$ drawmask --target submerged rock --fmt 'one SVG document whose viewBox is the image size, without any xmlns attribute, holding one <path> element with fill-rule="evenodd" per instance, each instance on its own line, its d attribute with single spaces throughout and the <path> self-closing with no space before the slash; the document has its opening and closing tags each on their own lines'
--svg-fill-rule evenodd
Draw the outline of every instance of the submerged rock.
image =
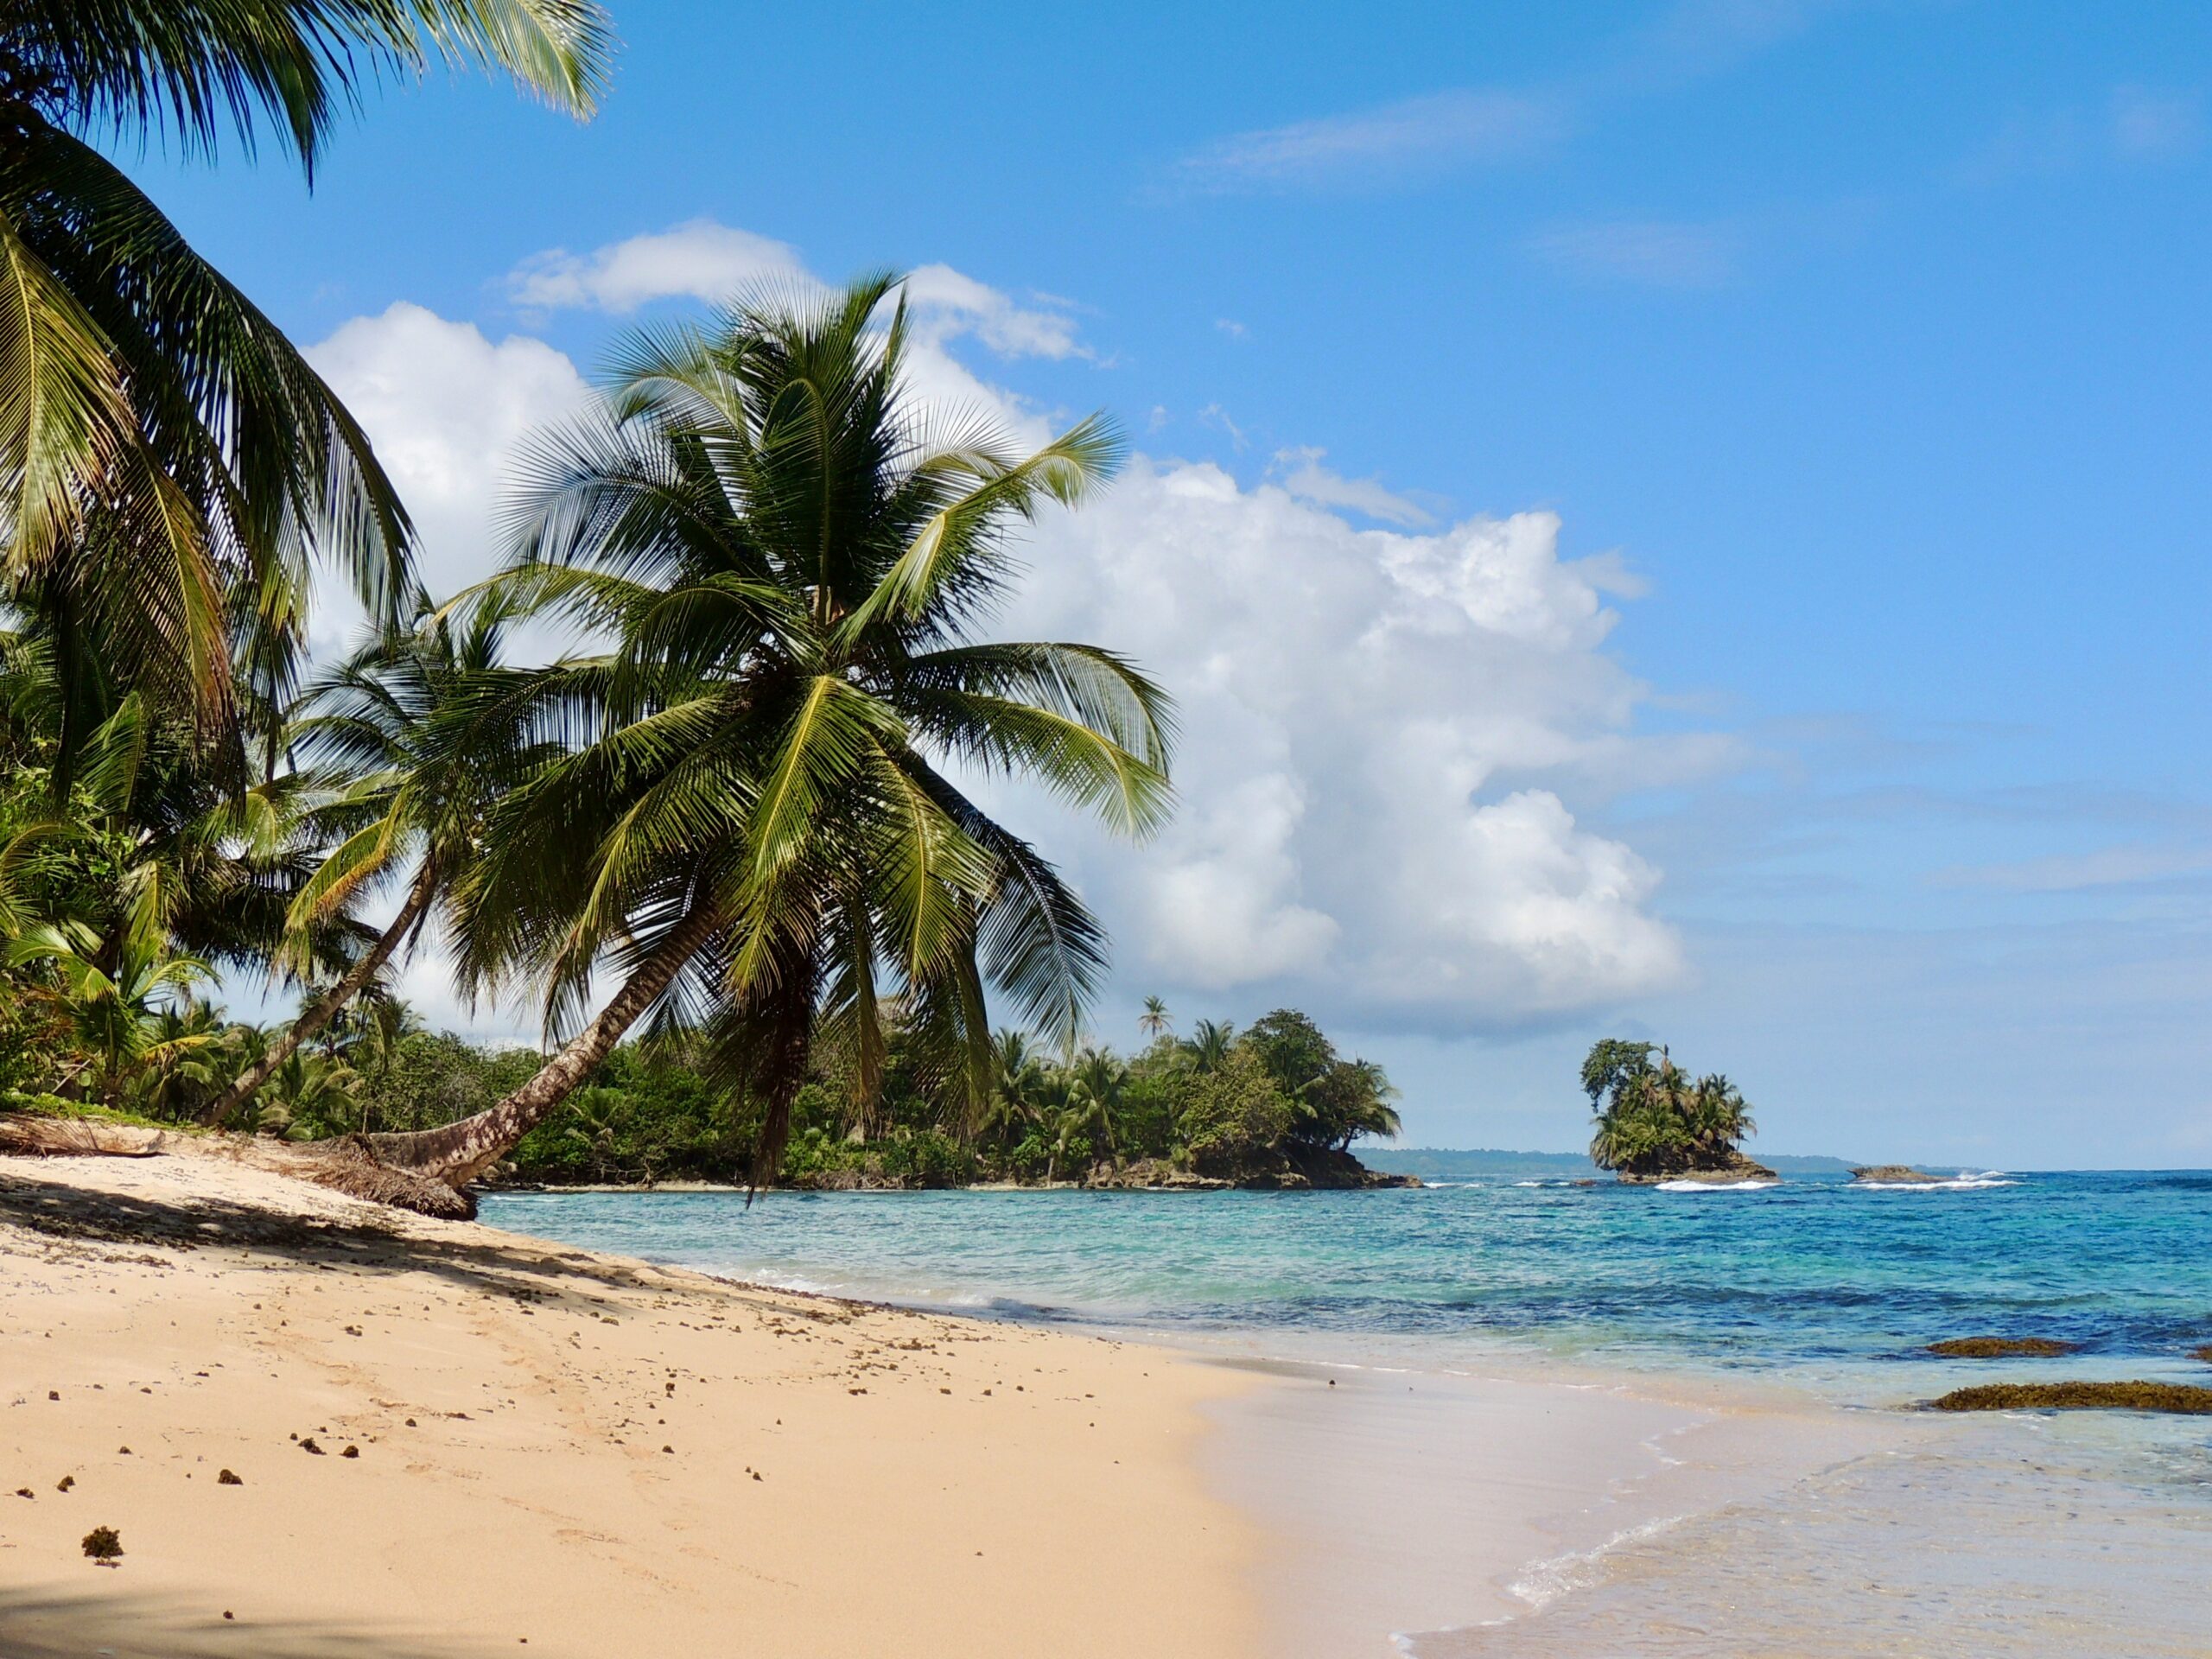
<svg viewBox="0 0 2212 1659">
<path fill-rule="evenodd" d="M 1955 1412 L 2031 1409 L 2113 1409 L 2188 1414 L 2212 1414 L 2212 1388 L 2140 1381 L 1987 1384 L 1957 1389 L 1926 1403 L 1930 1409 Z"/>
<path fill-rule="evenodd" d="M 2079 1352 L 2078 1344 L 2042 1338 L 2012 1338 L 1989 1337 L 1976 1337 L 1945 1340 L 1928 1344 L 1927 1351 L 1938 1357 L 1973 1358 L 2020 1357 L 2049 1357 Z"/>
</svg>

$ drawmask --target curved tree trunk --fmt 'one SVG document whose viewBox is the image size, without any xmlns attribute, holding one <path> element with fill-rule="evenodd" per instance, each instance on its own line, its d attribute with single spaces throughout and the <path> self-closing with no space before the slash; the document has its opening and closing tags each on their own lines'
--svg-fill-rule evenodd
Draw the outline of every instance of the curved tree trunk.
<svg viewBox="0 0 2212 1659">
<path fill-rule="evenodd" d="M 550 1114 L 605 1059 L 632 1024 L 658 1000 L 713 931 L 719 919 L 710 906 L 702 903 L 675 927 L 657 949 L 639 965 L 602 1011 L 523 1085 L 487 1110 L 435 1129 L 365 1137 L 379 1161 L 458 1187 L 479 1177 Z"/>
<path fill-rule="evenodd" d="M 398 914 L 375 943 L 332 989 L 302 1010 L 290 1028 L 200 1114 L 200 1122 L 217 1125 L 257 1091 L 303 1044 L 324 1028 L 359 991 L 371 982 L 425 912 L 435 894 L 438 883 L 435 862 L 428 855 Z"/>
</svg>

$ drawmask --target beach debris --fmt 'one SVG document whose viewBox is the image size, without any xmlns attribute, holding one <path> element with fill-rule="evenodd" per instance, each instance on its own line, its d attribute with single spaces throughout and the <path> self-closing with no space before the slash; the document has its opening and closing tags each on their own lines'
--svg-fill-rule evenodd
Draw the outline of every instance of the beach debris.
<svg viewBox="0 0 2212 1659">
<path fill-rule="evenodd" d="M 2079 1344 L 2044 1338 L 2012 1338 L 1992 1337 L 1975 1337 L 1943 1340 L 1928 1344 L 1927 1351 L 1938 1357 L 1960 1358 L 2054 1357 L 2080 1351 Z"/>
<path fill-rule="evenodd" d="M 245 1484 L 240 1477 L 229 1468 L 226 1467 L 219 1471 L 217 1479 L 219 1485 L 238 1486 Z"/>
<path fill-rule="evenodd" d="M 48 1389 L 48 1399 L 51 1402 L 58 1402 L 60 1398 L 59 1391 L 54 1389 Z"/>
<path fill-rule="evenodd" d="M 36 1494 L 28 1487 L 17 1488 L 14 1495 L 25 1499 L 35 1499 Z"/>
<path fill-rule="evenodd" d="M 341 1458 L 351 1459 L 358 1459 L 360 1455 L 357 1446 L 348 1444 L 340 1453 Z"/>
<path fill-rule="evenodd" d="M 119 1447 L 118 1455 L 132 1455 L 130 1448 L 127 1445 Z"/>
<path fill-rule="evenodd" d="M 57 1484 L 55 1489 L 57 1492 L 65 1494 L 70 1491 L 75 1484 L 73 1476 L 65 1475 Z"/>
<path fill-rule="evenodd" d="M 81 1541 L 82 1553 L 87 1557 L 103 1565 L 111 1565 L 124 1554 L 118 1531 L 113 1527 L 102 1525 L 92 1529 Z"/>
<path fill-rule="evenodd" d="M 2031 1409 L 2120 1409 L 2171 1414 L 2212 1415 L 2212 1388 L 2139 1381 L 1987 1384 L 1956 1389 L 1927 1403 L 1929 1408 L 1950 1412 Z"/>
<path fill-rule="evenodd" d="M 327 1455 L 313 1437 L 308 1437 L 298 1442 L 300 1449 L 314 1455 Z"/>
</svg>

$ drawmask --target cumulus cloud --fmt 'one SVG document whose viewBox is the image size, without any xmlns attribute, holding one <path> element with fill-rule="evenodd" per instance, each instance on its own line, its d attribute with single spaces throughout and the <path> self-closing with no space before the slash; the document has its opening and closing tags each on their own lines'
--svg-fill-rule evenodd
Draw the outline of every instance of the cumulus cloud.
<svg viewBox="0 0 2212 1659">
<path fill-rule="evenodd" d="M 692 299 L 712 306 L 760 286 L 804 294 L 830 291 L 787 244 L 703 219 L 610 244 L 582 256 L 556 248 L 532 256 L 508 273 L 507 295 L 519 307 L 531 312 L 584 308 L 623 315 L 659 299 Z M 1089 358 L 1066 303 L 1036 296 L 1027 304 L 944 264 L 931 264 L 907 273 L 904 292 L 919 334 L 938 342 L 969 335 L 1001 357 Z"/>
<path fill-rule="evenodd" d="M 810 281 L 795 251 L 782 242 L 700 219 L 661 232 L 633 237 L 581 256 L 559 248 L 541 252 L 519 264 L 506 279 L 509 296 L 518 306 L 540 310 L 584 308 L 625 315 L 653 300 L 681 296 L 715 305 L 727 300 L 733 292 L 766 282 L 804 283 Z"/>
<path fill-rule="evenodd" d="M 494 343 L 473 324 L 447 320 L 418 305 L 400 302 L 378 315 L 353 318 L 307 353 L 362 423 L 416 524 L 423 580 L 441 598 L 491 574 L 503 561 L 496 526 L 497 505 L 523 441 L 533 429 L 566 418 L 583 407 L 589 395 L 583 378 L 569 357 L 537 339 L 513 334 Z M 327 645 L 349 632 L 356 617 L 332 594 L 316 607 L 318 643 Z"/>
<path fill-rule="evenodd" d="M 1132 850 L 1076 833 L 1077 871 L 1114 923 L 1125 965 L 1148 985 L 1281 996 L 1380 1027 L 1451 1031 L 1503 1028 L 1676 984 L 1688 971 L 1679 938 L 1649 907 L 1660 874 L 1630 848 L 1580 823 L 1564 792 L 1638 769 L 1681 778 L 1722 755 L 1642 748 L 1631 728 L 1644 691 L 1603 648 L 1618 617 L 1605 601 L 1610 566 L 1561 560 L 1553 514 L 1471 519 L 1424 535 L 1362 529 L 1276 483 L 1246 487 L 1213 464 L 1140 459 L 1102 500 L 1041 527 L 1009 632 L 1096 640 L 1129 652 L 1173 689 L 1181 704 L 1180 814 L 1156 842 Z"/>
<path fill-rule="evenodd" d="M 1304 449 L 1283 456 L 1275 479 L 1248 486 L 1211 463 L 1141 456 L 1095 503 L 1041 521 L 1024 551 L 1031 573 L 998 626 L 1006 637 L 1090 639 L 1132 654 L 1174 691 L 1182 709 L 1177 818 L 1152 844 L 1127 848 L 1027 794 L 1002 799 L 1093 897 L 1113 931 L 1126 979 L 1152 988 L 1281 997 L 1378 1029 L 1506 1029 L 1680 983 L 1688 970 L 1679 938 L 1651 908 L 1661 874 L 1632 848 L 1586 820 L 1610 792 L 1671 782 L 1732 764 L 1730 740 L 1641 736 L 1636 721 L 1648 694 L 1607 649 L 1619 601 L 1637 590 L 1614 558 L 1563 559 L 1557 517 L 1539 512 L 1433 525 L 1424 511 L 1372 481 L 1342 479 Z M 526 336 L 493 341 L 474 327 L 404 305 L 346 324 L 313 353 L 364 420 L 423 521 L 430 581 L 446 592 L 493 568 L 492 514 L 520 435 L 582 403 L 585 385 L 566 356 Z M 995 410 L 1032 443 L 1052 429 L 1043 412 L 980 378 L 949 345 L 964 334 L 998 351 L 1070 356 L 1083 347 L 1064 307 L 1052 308 L 1066 333 L 1030 334 L 997 290 L 942 267 L 924 285 L 946 330 L 917 334 L 916 386 L 923 399 Z M 436 1001 L 439 966 L 426 960 L 408 974 L 410 992 Z M 1363 528 L 1344 509 L 1392 527 Z"/>
</svg>

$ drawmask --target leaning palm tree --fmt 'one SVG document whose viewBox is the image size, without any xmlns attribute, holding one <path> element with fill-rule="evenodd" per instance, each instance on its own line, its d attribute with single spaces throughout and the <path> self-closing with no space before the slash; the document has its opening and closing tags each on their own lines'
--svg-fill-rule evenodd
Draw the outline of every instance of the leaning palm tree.
<svg viewBox="0 0 2212 1659">
<path fill-rule="evenodd" d="M 375 885 L 407 874 L 404 897 L 394 917 L 329 983 L 308 997 L 289 1027 L 206 1109 L 204 1122 L 221 1122 L 377 980 L 396 953 L 412 944 L 474 858 L 499 790 L 550 753 L 514 735 L 538 676 L 500 664 L 508 608 L 491 597 L 460 611 L 429 613 L 408 634 L 373 639 L 309 688 L 289 738 L 307 777 L 334 779 L 336 797 L 321 809 L 321 818 L 344 833 L 290 903 L 286 938 L 286 965 L 302 969 L 315 944 Z"/>
<path fill-rule="evenodd" d="M 0 11 L 0 596 L 49 633 L 59 653 L 67 701 L 60 773 L 118 690 L 142 689 L 166 710 L 189 710 L 207 731 L 227 731 L 233 691 L 227 629 L 241 620 L 259 634 L 255 672 L 281 684 L 303 641 L 307 564 L 320 558 L 343 571 L 377 618 L 397 620 L 412 586 L 405 516 L 358 423 L 274 324 L 211 265 L 92 141 L 162 142 L 205 158 L 231 133 L 244 149 L 272 135 L 312 171 L 337 122 L 367 86 L 454 60 L 497 65 L 556 105 L 582 116 L 594 108 L 607 73 L 611 40 L 596 0 L 14 0 Z"/>
<path fill-rule="evenodd" d="M 957 1059 L 949 1083 L 970 1127 L 988 1101 L 993 1074 L 985 983 L 995 982 L 1028 1021 L 1066 1040 L 1079 1026 L 1104 957 L 1099 925 L 1044 858 L 970 798 L 960 774 L 1027 778 L 1130 835 L 1154 828 L 1168 806 L 1166 698 L 1125 658 L 1089 644 L 991 642 L 981 630 L 1014 574 L 1010 534 L 1048 505 L 1077 504 L 1113 469 L 1119 449 L 1103 420 L 1088 419 L 1026 457 L 981 418 L 939 425 L 912 405 L 904 378 L 908 325 L 892 277 L 880 276 L 823 300 L 745 303 L 716 323 L 639 335 L 617 360 L 604 414 L 542 441 L 516 510 L 521 559 L 500 586 L 620 641 L 611 659 L 577 665 L 556 706 L 598 734 L 507 798 L 463 896 L 463 969 L 487 979 L 518 969 L 545 976 L 553 1024 L 579 1014 L 594 964 L 613 967 L 621 987 L 533 1080 L 485 1115 L 443 1130 L 378 1142 L 382 1155 L 460 1185 L 503 1155 L 652 1009 L 657 1032 L 695 1024 L 714 1073 L 760 1105 L 754 1179 L 773 1177 L 818 1028 L 836 1033 L 864 1100 L 879 1092 L 886 1054 L 882 1009 L 894 1001 L 910 1036 Z"/>
</svg>

